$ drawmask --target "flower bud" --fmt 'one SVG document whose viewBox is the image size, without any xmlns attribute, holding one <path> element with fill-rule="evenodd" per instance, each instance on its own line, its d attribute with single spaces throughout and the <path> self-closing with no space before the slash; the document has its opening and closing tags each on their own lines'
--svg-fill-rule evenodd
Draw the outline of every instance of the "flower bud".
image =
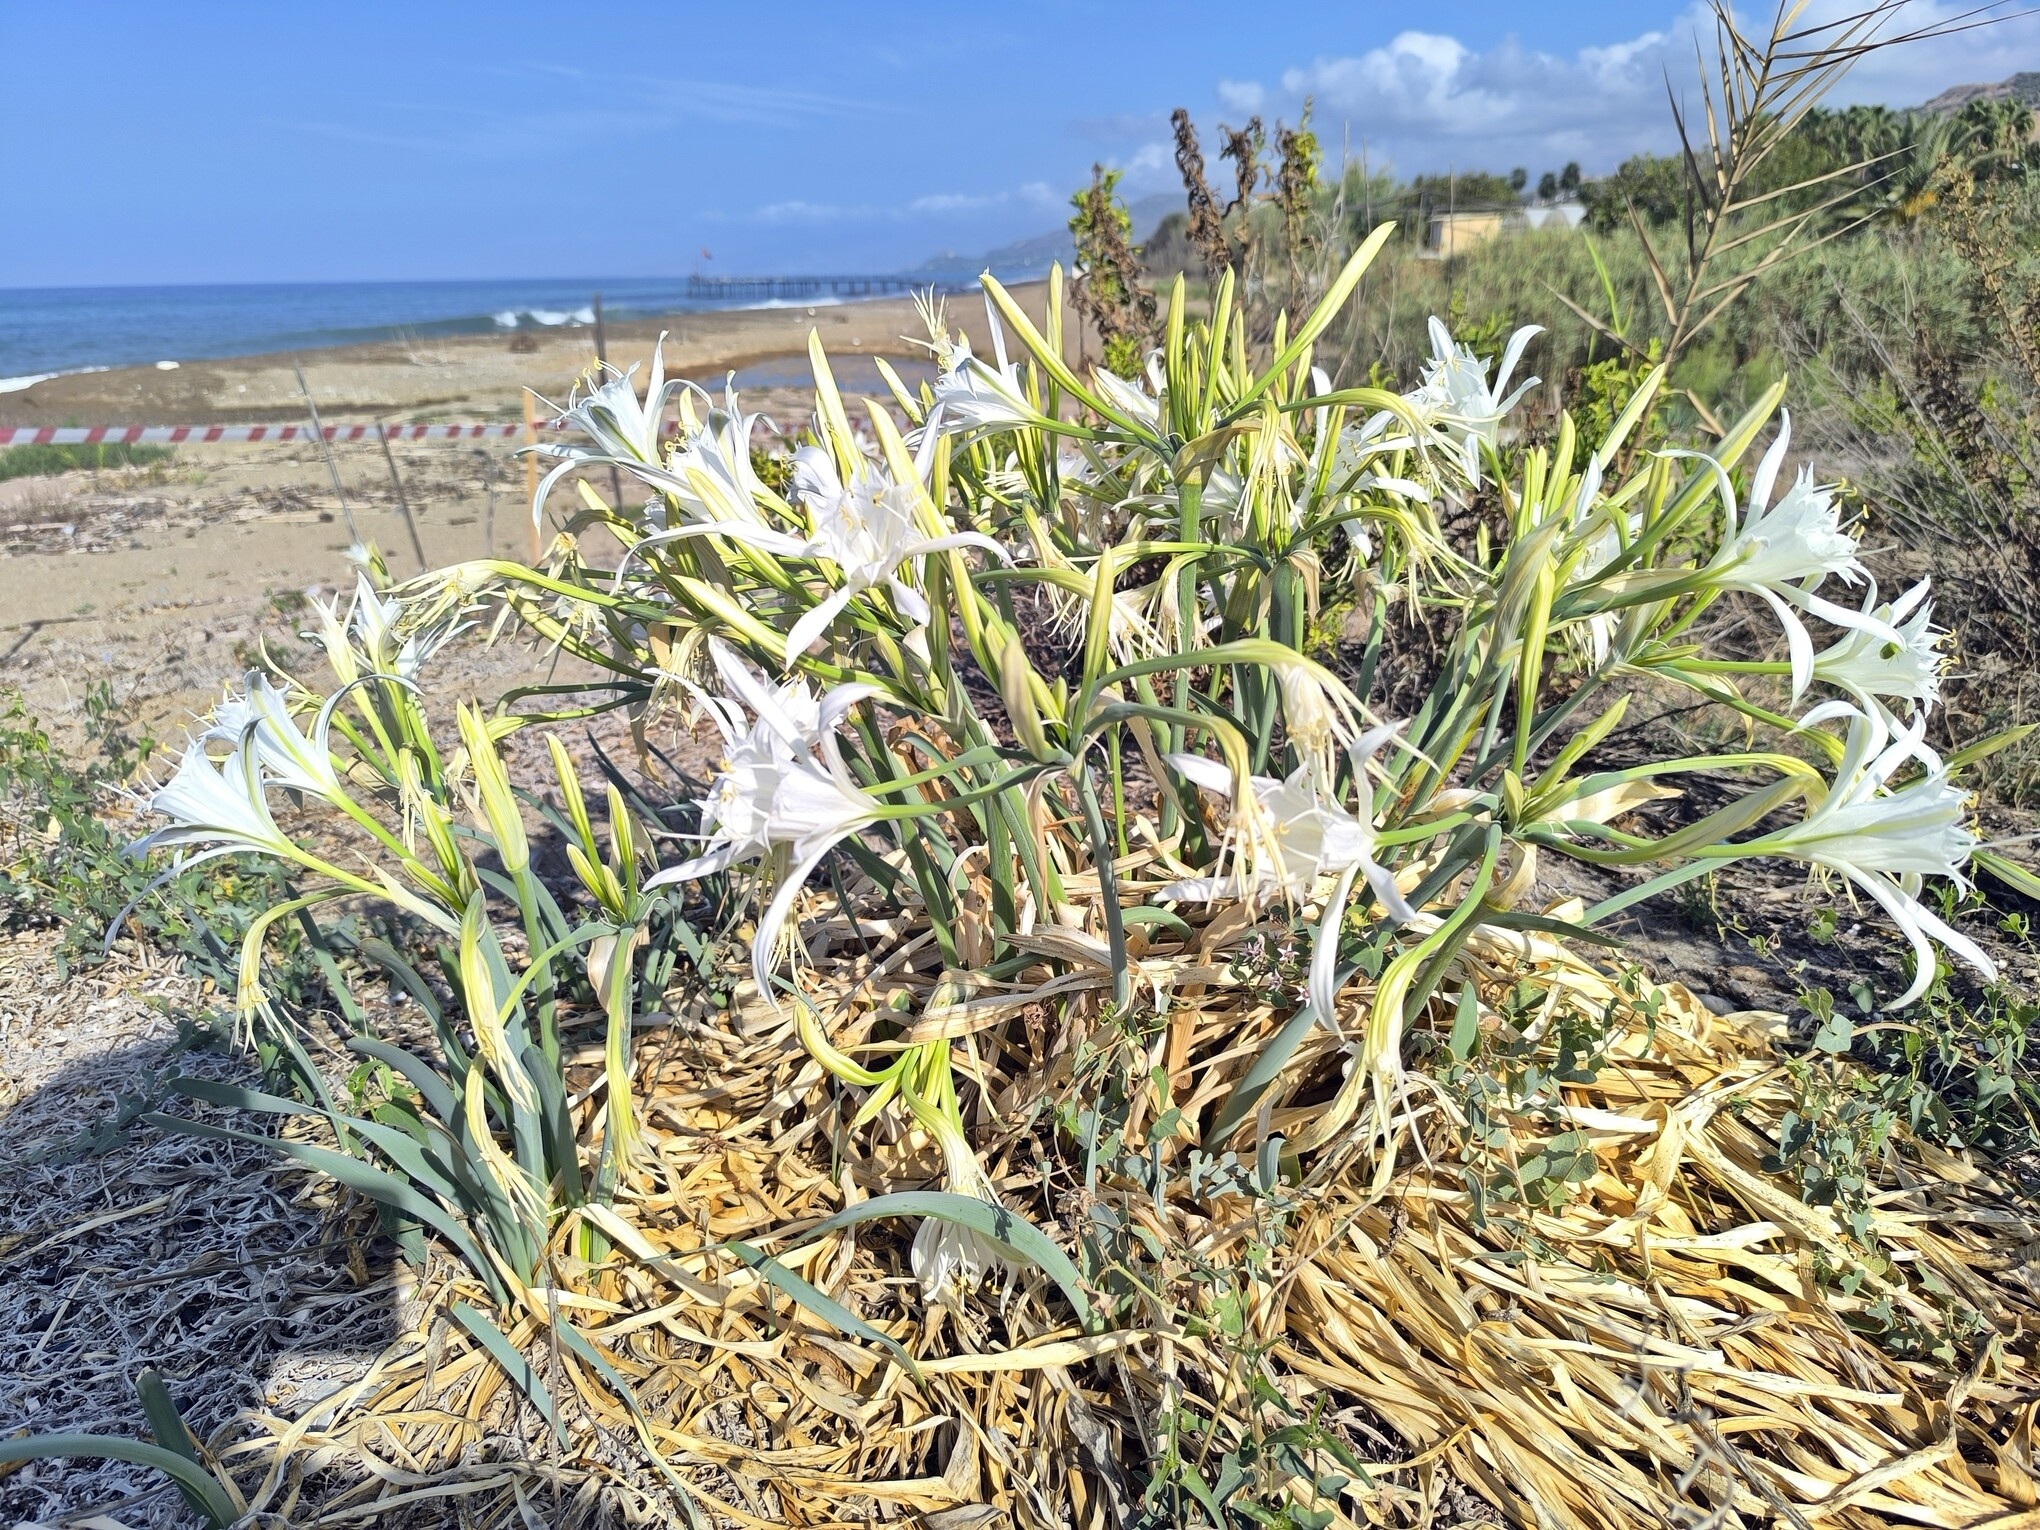
<svg viewBox="0 0 2040 1530">
<path fill-rule="evenodd" d="M 1050 751 L 1040 713 L 1034 704 L 1029 685 L 1031 670 L 1025 649 L 1016 636 L 1007 635 L 998 655 L 1000 692 L 1011 724 L 1022 747 L 1037 758 L 1048 758 Z"/>
<path fill-rule="evenodd" d="M 459 730 L 470 761 L 481 812 L 506 872 L 517 878 L 529 868 L 530 855 L 521 813 L 510 786 L 504 764 L 478 708 L 462 707 L 459 713 Z"/>
</svg>

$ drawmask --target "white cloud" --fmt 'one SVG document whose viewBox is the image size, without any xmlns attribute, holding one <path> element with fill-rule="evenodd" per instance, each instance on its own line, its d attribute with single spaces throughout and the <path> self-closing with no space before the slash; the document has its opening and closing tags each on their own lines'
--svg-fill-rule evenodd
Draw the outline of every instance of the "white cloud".
<svg viewBox="0 0 2040 1530">
<path fill-rule="evenodd" d="M 907 204 L 907 211 L 918 214 L 947 213 L 978 210 L 1006 202 L 1009 198 L 1008 193 L 980 194 L 942 193 L 917 197 Z"/>
<path fill-rule="evenodd" d="M 1013 207 L 1033 208 L 1060 207 L 1062 201 L 1045 182 L 1034 181 L 1014 189 L 983 193 L 942 192 L 922 194 L 897 205 L 840 204 L 793 200 L 780 201 L 755 208 L 747 215 L 751 221 L 770 224 L 887 223 L 952 218 Z"/>
<path fill-rule="evenodd" d="M 1217 86 L 1218 99 L 1223 106 L 1232 111 L 1244 114 L 1251 114 L 1259 112 L 1266 98 L 1266 88 L 1258 82 L 1246 81 L 1220 80 Z"/>
<path fill-rule="evenodd" d="M 2002 3 L 1983 5 L 1993 19 L 1988 24 L 1871 53 L 1855 68 L 1834 93 L 1838 102 L 1875 101 L 1902 108 L 1917 105 L 1955 84 L 1999 82 L 2016 72 L 2033 69 L 2040 54 L 2040 18 L 2026 5 L 2013 8 Z M 1974 12 L 1978 3 L 1945 3 L 1941 0 L 1909 0 L 1883 29 L 1886 36 L 1896 36 L 1955 23 Z M 1844 0 L 1813 0 L 1799 27 L 1835 21 L 1859 7 Z"/>
<path fill-rule="evenodd" d="M 1597 161 L 1588 168 L 1601 169 L 1660 137 L 1665 115 L 1661 82 L 1668 35 L 1656 30 L 1564 58 L 1524 48 L 1512 38 L 1481 54 L 1452 36 L 1406 30 L 1386 44 L 1355 56 L 1324 57 L 1284 73 L 1283 88 L 1293 97 L 1313 96 L 1320 125 L 1335 123 L 1385 150 L 1409 171 L 1443 168 L 1448 164 L 1527 164 L 1534 172 L 1569 158 Z"/>
<path fill-rule="evenodd" d="M 1157 174 L 1173 165 L 1173 148 L 1170 143 L 1150 142 L 1142 145 L 1125 158 L 1122 167 L 1129 176 L 1137 180 Z"/>
<path fill-rule="evenodd" d="M 1283 72 L 1280 97 L 1264 100 L 1270 110 L 1295 111 L 1305 96 L 1313 96 L 1319 133 L 1367 145 L 1377 160 L 1387 156 L 1406 174 L 1454 165 L 1502 170 L 1521 164 L 1534 174 L 1577 158 L 1590 173 L 1605 171 L 1633 152 L 1671 149 L 1676 137 L 1666 93 L 1667 78 L 1688 108 L 1689 122 L 1702 121 L 1694 46 L 1712 64 L 1715 37 L 1711 12 L 1696 4 L 1651 15 L 1626 7 L 1608 9 L 1627 30 L 1566 55 L 1540 51 L 1511 38 L 1481 52 L 1448 34 L 1409 30 L 1361 53 L 1323 56 Z M 1832 92 L 1831 102 L 1880 101 L 1895 107 L 1914 106 L 1955 83 L 1999 80 L 2040 58 L 2040 18 L 2021 11 L 1989 27 L 1895 47 L 1866 57 Z M 1931 28 L 1964 14 L 1965 0 L 1904 0 L 1884 27 L 1887 36 Z M 1795 24 L 1801 31 L 1861 10 L 1864 0 L 1812 0 Z M 1235 110 L 1236 81 L 1218 82 L 1220 103 Z"/>
<path fill-rule="evenodd" d="M 1591 74 L 1597 77 L 1607 76 L 1620 80 L 1632 63 L 1640 57 L 1655 56 L 1667 41 L 1667 33 L 1660 31 L 1650 31 L 1630 40 L 1601 47 L 1589 47 L 1581 49 L 1578 56 L 1581 65 Z"/>
<path fill-rule="evenodd" d="M 872 208 L 810 202 L 803 200 L 789 200 L 766 205 L 755 210 L 752 215 L 756 221 L 770 223 L 807 222 L 821 223 L 869 218 L 875 213 Z"/>
</svg>

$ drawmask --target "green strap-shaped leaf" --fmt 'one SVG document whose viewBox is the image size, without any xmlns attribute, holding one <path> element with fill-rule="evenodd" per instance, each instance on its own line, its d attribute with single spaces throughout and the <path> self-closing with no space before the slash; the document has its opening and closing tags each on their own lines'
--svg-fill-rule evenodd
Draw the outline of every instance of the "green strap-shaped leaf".
<svg viewBox="0 0 2040 1530">
<path fill-rule="evenodd" d="M 1621 941 L 1572 922 L 1548 916 L 1512 910 L 1487 910 L 1482 913 L 1479 923 L 1483 926 L 1509 930 L 1532 931 L 1612 949 L 1620 949 Z"/>
<path fill-rule="evenodd" d="M 562 1448 L 568 1447 L 570 1443 L 554 1402 L 543 1381 L 525 1358 L 490 1320 L 466 1302 L 456 1301 L 450 1311 L 454 1320 L 479 1342 L 497 1364 L 547 1421 Z"/>
<path fill-rule="evenodd" d="M 740 1240 L 725 1245 L 726 1250 L 810 1312 L 840 1331 L 886 1349 L 918 1382 L 920 1373 L 912 1356 L 899 1342 L 866 1322 L 770 1256 Z"/>
<path fill-rule="evenodd" d="M 668 1465 L 646 1418 L 626 1380 L 604 1360 L 596 1346 L 564 1319 L 553 1323 L 551 1332 L 563 1346 L 598 1373 L 630 1414 L 642 1447 L 673 1492 L 690 1530 L 708 1530 L 707 1522 L 687 1485 Z"/>
<path fill-rule="evenodd" d="M 223 1530 L 241 1517 L 241 1511 L 217 1477 L 187 1457 L 163 1446 L 119 1437 L 80 1433 L 61 1433 L 0 1440 L 0 1465 L 47 1459 L 79 1458 L 116 1460 L 154 1468 L 171 1477 L 193 1508 L 205 1517 L 209 1524 Z"/>
<path fill-rule="evenodd" d="M 381 967 L 424 1011 L 436 1023 L 441 1019 L 441 1011 L 438 996 L 424 980 L 413 965 L 386 942 L 372 937 L 355 941 L 355 947 L 361 954 Z"/>
<path fill-rule="evenodd" d="M 1189 924 L 1178 915 L 1167 909 L 1157 906 L 1150 905 L 1126 908 L 1122 913 L 1122 922 L 1128 926 L 1140 926 L 1155 925 L 1176 931 L 1188 937 L 1193 933 Z"/>
<path fill-rule="evenodd" d="M 136 1378 L 135 1387 L 156 1444 L 181 1456 L 202 1471 L 206 1470 L 195 1438 L 185 1423 L 161 1375 L 153 1368 L 144 1368 Z M 205 1496 L 179 1480 L 178 1489 L 194 1510 L 202 1514 L 211 1514 L 211 1509 Z"/>
<path fill-rule="evenodd" d="M 1083 1289 L 1079 1273 L 1066 1254 L 1036 1226 L 1015 1212 L 970 1195 L 933 1191 L 914 1191 L 877 1196 L 830 1217 L 803 1235 L 803 1243 L 860 1223 L 888 1217 L 931 1217 L 973 1230 L 999 1243 L 1019 1258 L 1041 1270 L 1056 1284 L 1074 1309 L 1085 1332 L 1098 1331 L 1095 1317 Z"/>
<path fill-rule="evenodd" d="M 1245 1076 L 1234 1086 L 1203 1140 L 1204 1149 L 1209 1152 L 1225 1140 L 1253 1111 L 1261 1098 L 1280 1075 L 1317 1019 L 1316 1010 L 1307 1004 L 1292 1016 L 1261 1051 Z M 1336 987 L 1343 988 L 1353 969 L 1349 967 L 1340 973 Z"/>
<path fill-rule="evenodd" d="M 275 1114 L 325 1116 L 344 1141 L 349 1133 L 358 1135 L 387 1157 L 405 1175 L 448 1201 L 459 1201 L 463 1197 L 450 1168 L 432 1159 L 416 1138 L 394 1125 L 362 1117 L 342 1115 L 238 1086 L 207 1079 L 185 1077 L 171 1080 L 169 1087 L 181 1095 L 228 1108 Z"/>
<path fill-rule="evenodd" d="M 460 1109 L 441 1075 L 428 1062 L 392 1044 L 370 1037 L 353 1037 L 346 1043 L 349 1049 L 384 1063 L 419 1091 L 433 1114 L 442 1120 L 449 1120 L 460 1114 Z"/>
<path fill-rule="evenodd" d="M 1971 860 L 1982 869 L 2014 890 L 2029 898 L 2040 900 L 2040 876 L 2017 865 L 1996 852 L 1977 850 L 1972 853 Z"/>
<path fill-rule="evenodd" d="M 1330 324 L 1357 286 L 1380 248 L 1395 231 L 1394 222 L 1385 222 L 1374 230 L 1349 259 L 1316 307 L 1298 328 L 1291 340 L 1260 377 L 1240 397 L 1228 413 L 1228 418 L 1237 417 L 1292 368 Z"/>
<path fill-rule="evenodd" d="M 465 1228 L 442 1206 L 392 1174 L 332 1150 L 154 1112 L 140 1118 L 147 1124 L 168 1131 L 260 1146 L 281 1152 L 375 1201 L 386 1204 L 440 1233 L 500 1301 L 509 1298 L 494 1264 L 486 1259 Z"/>
<path fill-rule="evenodd" d="M 136 1390 L 157 1443 L 182 1455 L 195 1464 L 201 1464 L 195 1439 L 186 1425 L 159 1372 L 152 1368 L 146 1368 L 136 1377 Z"/>
</svg>

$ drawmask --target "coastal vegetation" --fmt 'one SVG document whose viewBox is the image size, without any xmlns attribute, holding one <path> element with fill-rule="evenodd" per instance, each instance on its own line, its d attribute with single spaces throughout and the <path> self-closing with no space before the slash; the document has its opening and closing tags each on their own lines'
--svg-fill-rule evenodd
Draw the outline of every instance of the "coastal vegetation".
<svg viewBox="0 0 2040 1530">
<path fill-rule="evenodd" d="M 143 466 L 162 461 L 171 455 L 171 448 L 121 442 L 101 442 L 89 444 L 29 444 L 0 448 L 0 482 L 23 477 L 48 476 L 81 469 L 96 470 L 116 467 Z"/>
<path fill-rule="evenodd" d="M 75 1431 L 0 1440 L 0 1463 L 101 1457 L 157 1471 L 198 1522 L 1309 1527 L 1492 1519 L 1536 1526 L 2014 1524 L 2032 1512 L 2040 1309 L 2027 1277 L 2040 1089 L 2029 1055 L 2037 879 L 2023 828 L 2034 794 L 2036 300 L 2022 140 L 1936 128 L 1934 165 L 1902 199 L 1882 165 L 1918 147 L 1924 120 L 1811 112 L 1858 42 L 1786 12 L 1756 44 L 1725 34 L 1726 97 L 1673 169 L 1638 160 L 1581 190 L 1588 229 L 1514 231 L 1443 260 L 1406 223 L 1438 190 L 1331 176 L 1310 124 L 1224 131 L 1214 180 L 1187 114 L 1175 121 L 1187 213 L 1143 265 L 1109 171 L 1073 199 L 1079 266 L 1030 305 L 987 276 L 982 354 L 930 298 L 932 381 L 846 398 L 817 338 L 811 416 L 783 432 L 662 364 L 590 370 L 540 454 L 537 558 L 480 557 L 401 580 L 366 546 L 344 591 L 303 601 L 304 650 L 255 656 L 180 750 L 139 737 L 101 696 L 92 764 L 63 761 L 19 709 L 0 721 L 0 924 L 64 924 L 73 967 L 152 947 L 204 975 L 216 1005 L 179 1043 L 249 1062 L 165 1074 L 113 1129 L 265 1152 L 339 1203 L 349 1245 L 404 1267 L 397 1335 L 343 1387 L 203 1435 L 186 1420 L 204 1377 L 135 1376 L 151 1439 Z M 445 679 L 452 655 L 487 638 L 528 645 L 531 680 L 480 698 Z M 1780 1004 L 1738 999 L 1727 950 L 1765 962 Z M 677 757 L 696 733 L 719 741 L 698 777 Z M 1529 169 L 1480 188 L 1521 199 Z"/>
</svg>

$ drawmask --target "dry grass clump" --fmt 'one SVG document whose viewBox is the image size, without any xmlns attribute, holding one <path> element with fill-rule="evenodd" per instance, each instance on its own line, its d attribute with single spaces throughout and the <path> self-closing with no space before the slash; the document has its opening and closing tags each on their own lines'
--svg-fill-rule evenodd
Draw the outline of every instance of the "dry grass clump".
<svg viewBox="0 0 2040 1530">
<path fill-rule="evenodd" d="M 1519 1524 L 1609 1527 L 1649 1524 L 2011 1525 L 2040 1508 L 2026 1421 L 2039 1401 L 2031 1209 L 1967 1159 L 1900 1135 L 1881 1164 L 1867 1248 L 1769 1166 L 1795 1098 L 1771 1042 L 1779 1016 L 1711 1013 L 1683 988 L 1612 978 L 1535 933 L 1477 935 L 1461 959 L 1484 1037 L 1521 1026 L 1526 992 L 1555 1059 L 1569 1013 L 1607 1023 L 1603 1063 L 1487 1119 L 1484 1152 L 1528 1183 L 1534 1155 L 1572 1151 L 1565 1192 L 1532 1210 L 1471 1191 L 1468 1122 L 1448 1089 L 1423 1085 L 1393 1120 L 1393 1171 L 1330 1126 L 1349 1113 L 1329 1033 L 1309 1042 L 1230 1145 L 1244 1160 L 1303 1147 L 1289 1191 L 1182 1166 L 1283 1020 L 1236 958 L 1273 932 L 1230 909 L 1140 953 L 1137 982 L 1203 995 L 1192 1016 L 1150 1034 L 1102 1025 L 1088 1000 L 1037 1058 L 998 1049 L 975 1058 L 976 1120 L 1022 1123 L 978 1144 L 1000 1195 L 1070 1251 L 1115 1225 L 1127 1232 L 1116 1328 L 1083 1334 L 1038 1280 L 958 1305 L 924 1304 L 903 1237 L 878 1224 L 804 1241 L 803 1230 L 869 1196 L 928 1185 L 941 1169 L 918 1132 L 860 1150 L 844 1095 L 801 1048 L 792 1015 L 748 998 L 731 1024 L 700 1005 L 668 1018 L 639 1051 L 646 1152 L 609 1210 L 584 1211 L 613 1250 L 594 1265 L 571 1259 L 572 1220 L 554 1238 L 551 1281 L 500 1321 L 530 1370 L 524 1387 L 448 1313 L 483 1289 L 443 1268 L 422 1321 L 352 1386 L 221 1451 L 260 1514 L 299 1515 L 305 1486 L 340 1464 L 368 1475 L 322 1505 L 312 1522 L 391 1521 L 460 1499 L 463 1522 L 499 1522 L 526 1503 L 547 1523 L 865 1524 L 875 1520 L 1037 1526 L 1196 1522 L 1188 1467 L 1253 1503 L 1286 1502 L 1339 1524 L 1424 1525 L 1463 1484 Z M 836 1044 L 856 1045 L 904 994 L 927 1031 L 988 1038 L 1000 1018 L 1044 1009 L 1036 980 L 943 1011 L 940 963 L 913 928 L 838 917 L 809 930 L 826 957 L 811 984 Z M 1169 1171 L 1158 1195 L 1112 1163 L 1092 1170 L 1028 1119 L 1089 1103 L 1080 1057 L 1130 1045 L 1173 1067 L 1171 1131 L 1134 1109 L 1115 1129 Z M 1037 937 L 1078 968 L 1052 985 L 1062 996 L 1110 991 L 1103 950 L 1079 930 Z M 788 1295 L 732 1243 L 765 1252 L 871 1332 L 862 1342 Z M 585 1091 L 600 1063 L 587 1053 L 569 1067 Z M 581 1445 L 565 1448 L 540 1415 L 548 1408 Z"/>
</svg>

